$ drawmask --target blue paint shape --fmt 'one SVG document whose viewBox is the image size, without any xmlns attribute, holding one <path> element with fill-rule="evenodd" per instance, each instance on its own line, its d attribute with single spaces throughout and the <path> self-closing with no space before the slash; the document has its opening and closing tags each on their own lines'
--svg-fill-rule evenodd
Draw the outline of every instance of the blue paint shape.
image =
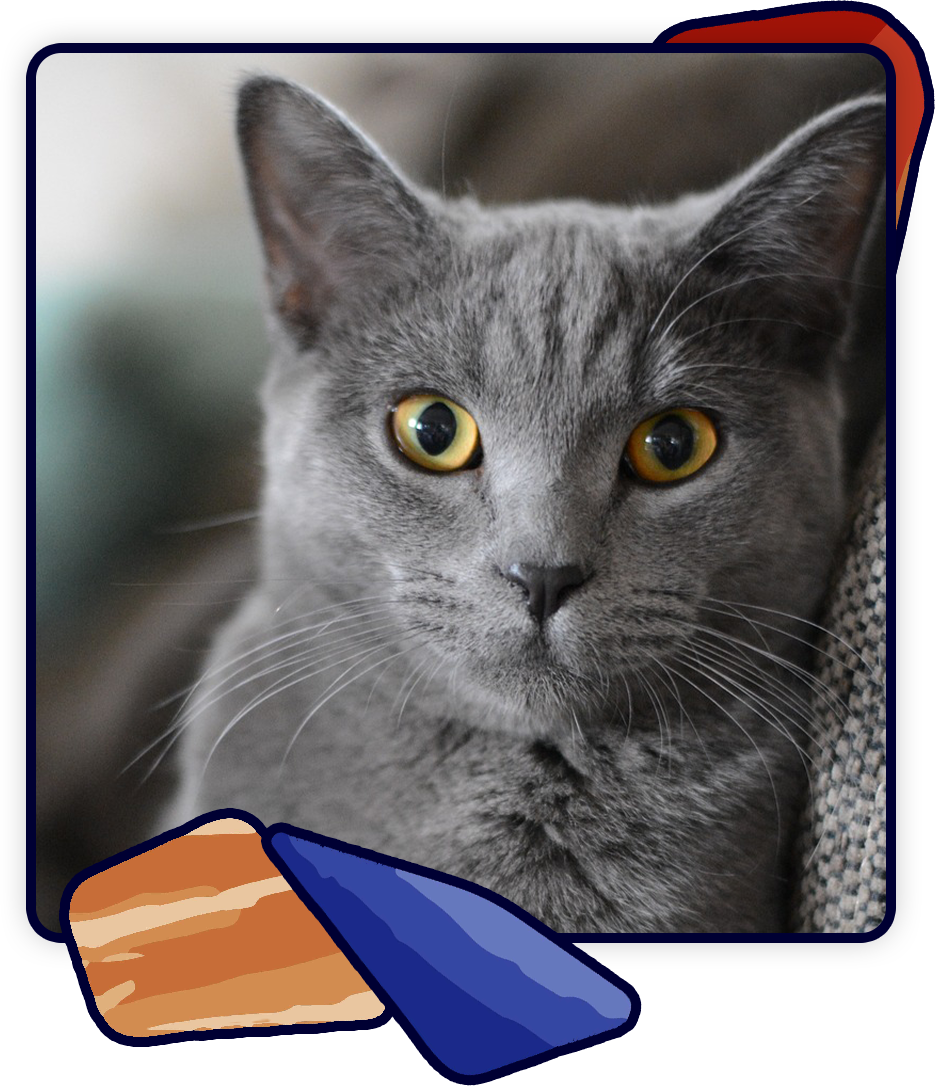
<svg viewBox="0 0 935 1086">
<path fill-rule="evenodd" d="M 267 839 L 267 849 L 309 906 L 388 1005 L 424 1055 L 442 1074 L 459 1082 L 480 1083 L 629 1031 L 640 1009 L 633 989 L 513 904 L 472 884 L 290 827 L 274 827 Z"/>
</svg>

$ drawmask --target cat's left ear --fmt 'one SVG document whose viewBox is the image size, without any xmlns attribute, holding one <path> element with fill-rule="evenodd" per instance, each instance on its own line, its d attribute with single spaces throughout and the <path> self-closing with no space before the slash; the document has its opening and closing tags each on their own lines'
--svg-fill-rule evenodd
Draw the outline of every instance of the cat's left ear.
<svg viewBox="0 0 935 1086">
<path fill-rule="evenodd" d="M 419 257 L 433 223 L 426 206 L 407 182 L 363 135 L 322 99 L 299 86 L 281 79 L 259 76 L 244 82 L 239 95 L 238 132 L 253 209 L 265 251 L 270 294 L 274 310 L 300 342 L 312 340 L 334 310 L 359 311 L 393 284 L 417 274 Z"/>
<path fill-rule="evenodd" d="M 836 334 L 843 329 L 854 292 L 856 274 L 874 206 L 882 189 L 885 170 L 885 99 L 869 96 L 835 107 L 799 130 L 753 168 L 717 193 L 718 208 L 694 237 L 692 248 L 708 270 L 727 269 L 737 288 L 725 291 L 732 301 L 745 297 L 763 311 Z"/>
</svg>

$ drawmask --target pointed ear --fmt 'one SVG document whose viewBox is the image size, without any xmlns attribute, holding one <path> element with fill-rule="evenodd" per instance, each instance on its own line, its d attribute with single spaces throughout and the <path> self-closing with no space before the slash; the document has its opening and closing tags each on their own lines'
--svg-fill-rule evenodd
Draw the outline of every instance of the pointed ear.
<svg viewBox="0 0 935 1086">
<path fill-rule="evenodd" d="M 421 242 L 429 229 L 430 215 L 418 197 L 380 153 L 326 102 L 297 85 L 276 78 L 256 77 L 244 83 L 239 94 L 238 133 L 252 204 L 266 256 L 269 287 L 274 309 L 303 342 L 310 342 L 332 307 L 359 304 L 414 272 Z"/>
<path fill-rule="evenodd" d="M 718 209 L 694 238 L 699 257 L 710 271 L 728 270 L 737 283 L 737 291 L 725 290 L 725 305 L 744 297 L 761 311 L 768 310 L 838 335 L 843 328 L 855 286 L 853 279 L 873 209 L 883 184 L 885 167 L 885 100 L 881 97 L 864 97 L 832 109 L 797 131 L 771 154 L 720 192 Z"/>
</svg>

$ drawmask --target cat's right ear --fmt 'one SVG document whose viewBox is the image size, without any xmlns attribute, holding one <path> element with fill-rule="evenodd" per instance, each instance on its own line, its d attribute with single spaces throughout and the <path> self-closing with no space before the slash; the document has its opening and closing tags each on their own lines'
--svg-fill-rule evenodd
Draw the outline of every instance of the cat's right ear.
<svg viewBox="0 0 935 1086">
<path fill-rule="evenodd" d="M 415 274 L 418 253 L 432 222 L 421 200 L 373 145 L 321 98 L 286 80 L 260 76 L 245 81 L 239 93 L 238 133 L 252 204 L 266 256 L 269 287 L 274 310 L 301 341 L 311 341 L 333 307 L 360 305 L 401 279 Z"/>
</svg>

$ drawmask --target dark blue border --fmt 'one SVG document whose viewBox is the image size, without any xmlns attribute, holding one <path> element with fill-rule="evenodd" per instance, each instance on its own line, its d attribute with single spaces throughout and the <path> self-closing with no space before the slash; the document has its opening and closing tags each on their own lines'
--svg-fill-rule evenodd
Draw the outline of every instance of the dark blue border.
<svg viewBox="0 0 935 1086">
<path fill-rule="evenodd" d="M 832 45 L 798 45 L 779 48 L 757 48 L 757 43 L 739 43 L 725 47 L 665 45 L 665 39 L 697 26 L 719 26 L 788 14 L 831 10 L 826 4 L 819 7 L 786 9 L 776 8 L 734 11 L 734 17 L 712 16 L 684 21 L 659 32 L 653 45 L 628 45 L 619 41 L 600 48 L 625 48 L 634 52 L 665 52 L 676 51 L 706 53 L 729 52 L 855 52 L 871 54 L 881 64 L 886 75 L 888 140 L 886 166 L 889 179 L 895 176 L 893 131 L 896 112 L 893 64 L 881 49 L 853 44 L 836 48 Z M 895 323 L 895 271 L 908 227 L 909 214 L 922 154 L 933 114 L 933 93 L 931 77 L 926 80 L 927 66 L 919 42 L 888 12 L 862 7 L 861 12 L 879 17 L 894 28 L 910 47 L 920 69 L 925 104 L 923 122 L 912 152 L 898 230 L 887 237 L 887 355 L 892 358 Z M 883 922 L 871 932 L 851 935 L 811 933 L 799 935 L 788 933 L 754 935 L 724 934 L 663 935 L 576 933 L 570 936 L 577 943 L 696 943 L 755 942 L 872 942 L 885 934 L 893 920 L 894 899 L 888 876 L 891 865 L 887 873 L 887 910 Z M 31 887 L 27 897 L 29 920 L 37 934 L 54 942 L 61 942 L 61 936 L 48 930 L 38 921 Z M 214 45 L 209 49 L 200 45 L 151 46 L 146 51 L 172 48 L 178 51 L 218 51 L 227 47 Z M 47 56 L 64 50 L 55 45 L 37 52 L 28 65 L 31 74 Z M 886 219 L 891 224 L 895 217 L 895 185 L 887 185 Z M 100 48 L 111 53 L 127 47 L 110 45 Z M 100 47 L 88 45 L 66 51 L 96 50 Z M 31 827 L 35 863 L 35 822 Z M 546 51 L 540 42 L 529 51 Z M 887 367 L 887 385 L 891 370 Z"/>
</svg>

